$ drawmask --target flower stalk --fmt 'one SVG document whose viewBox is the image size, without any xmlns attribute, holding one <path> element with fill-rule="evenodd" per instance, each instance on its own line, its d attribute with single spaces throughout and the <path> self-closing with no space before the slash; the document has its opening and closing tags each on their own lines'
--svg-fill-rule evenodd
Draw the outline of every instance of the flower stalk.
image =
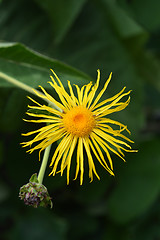
<svg viewBox="0 0 160 240">
<path fill-rule="evenodd" d="M 42 184 L 46 168 L 48 160 L 51 147 L 51 145 L 49 145 L 45 150 L 41 166 L 39 172 L 38 177 L 38 181 L 41 185 Z"/>
<path fill-rule="evenodd" d="M 20 88 L 28 92 L 36 95 L 33 91 L 33 90 L 34 89 L 29 86 L 21 82 L 10 76 L 8 76 L 8 75 L 1 72 L 0 73 L 0 78 L 2 78 L 6 81 L 18 87 L 19 88 Z"/>
<path fill-rule="evenodd" d="M 35 93 L 35 89 L 34 89 L 26 84 L 25 84 L 10 76 L 8 76 L 8 75 L 1 72 L 0 73 L 0 78 L 1 78 L 10 83 L 14 85 L 19 88 L 23 89 L 23 90 L 28 92 L 37 96 L 38 95 L 39 97 L 44 99 L 49 105 L 55 109 L 56 109 L 61 112 L 62 110 L 54 103 L 47 99 L 46 99 L 44 94 L 37 90 L 36 91 Z"/>
</svg>

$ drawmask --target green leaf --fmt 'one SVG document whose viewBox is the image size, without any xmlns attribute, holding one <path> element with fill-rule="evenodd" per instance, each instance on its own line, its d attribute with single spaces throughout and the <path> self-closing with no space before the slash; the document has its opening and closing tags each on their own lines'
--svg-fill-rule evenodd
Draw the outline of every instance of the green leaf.
<svg viewBox="0 0 160 240">
<path fill-rule="evenodd" d="M 134 219 L 142 214 L 153 204 L 157 197 L 159 193 L 160 189 L 160 167 L 159 148 L 160 140 L 154 140 L 143 143 L 139 146 L 139 152 L 127 155 L 128 160 L 125 167 L 121 168 L 117 174 L 118 176 L 116 181 L 117 181 L 115 188 L 111 194 L 109 199 L 108 206 L 109 211 L 110 215 L 115 222 L 122 223 L 126 223 Z"/>
<path fill-rule="evenodd" d="M 153 1 L 148 0 L 144 0 L 138 1 L 140 0 L 133 0 L 135 1 L 131 1 L 130 6 L 131 10 L 132 10 L 137 21 L 148 30 L 150 31 L 154 31 L 159 29 L 160 25 L 159 11 L 160 7 L 160 1 L 158 0 L 151 0 Z"/>
<path fill-rule="evenodd" d="M 95 177 L 93 181 L 93 182 L 90 183 L 88 175 L 84 175 L 84 184 L 81 186 L 80 186 L 79 190 L 75 196 L 78 202 L 87 203 L 90 208 L 90 212 L 91 211 L 95 214 L 101 212 L 103 212 L 103 205 L 100 201 L 100 205 L 99 203 L 98 207 L 96 203 L 106 194 L 110 186 L 112 178 L 104 168 L 100 165 L 95 156 L 93 156 L 94 164 L 95 162 L 96 170 L 97 172 L 100 177 L 100 180 L 96 179 L 96 175 Z M 89 170 L 90 169 L 86 169 L 87 167 L 86 165 L 85 167 L 87 173 Z M 96 188 L 96 192 L 95 194 L 95 190 Z M 95 204 L 95 206 L 92 205 Z"/>
<path fill-rule="evenodd" d="M 21 82 L 26 84 L 32 87 L 36 87 L 40 84 L 44 86 L 50 88 L 49 84 L 47 84 L 47 80 L 49 80 L 49 69 L 52 68 L 57 74 L 60 78 L 64 85 L 67 86 L 67 80 L 70 80 L 71 82 L 83 84 L 87 83 L 91 79 L 87 75 L 57 60 L 47 57 L 32 50 L 21 44 L 17 43 L 0 43 L 0 71 L 11 76 L 15 78 Z M 2 79 L 0 82 L 0 87 L 10 86 L 11 85 Z"/>
<path fill-rule="evenodd" d="M 0 112 L 1 116 L 0 121 L 0 128 L 1 132 L 12 132 L 19 129 L 22 123 L 23 113 L 24 113 L 24 109 L 27 108 L 27 99 L 24 94 L 24 92 L 18 89 L 14 88 L 13 89 L 7 88 L 0 88 Z M 0 79 L 0 83 L 2 81 L 4 81 Z"/>
<path fill-rule="evenodd" d="M 45 13 L 35 4 L 33 0 L 18 0 L 14 1 L 10 0 L 2 1 L 0 9 L 0 17 L 1 15 L 0 26 L 1 31 L 0 34 L 0 39 L 7 42 L 20 42 L 25 44 L 36 50 L 46 52 L 48 49 L 48 53 L 50 53 L 53 47 L 51 43 L 53 41 L 53 37 L 51 31 L 51 25 Z M 13 20 L 11 16 L 14 16 L 14 22 Z"/>
<path fill-rule="evenodd" d="M 113 27 L 121 38 L 128 38 L 133 37 L 139 35 L 146 35 L 147 38 L 147 33 L 143 28 L 143 27 L 138 24 L 133 18 L 116 3 L 116 1 L 108 0 L 102 0 L 102 3 L 103 1 L 105 8 L 106 13 L 107 11 L 107 15 L 110 20 Z"/>
<path fill-rule="evenodd" d="M 78 0 L 80 1 L 71 0 L 67 1 L 63 0 L 56 1 L 50 0 L 42 1 L 44 0 L 36 0 L 37 4 L 38 4 L 43 8 L 45 9 L 52 23 L 53 30 L 55 37 L 55 43 L 60 43 L 64 37 L 67 32 L 68 32 L 78 15 L 84 5 L 86 1 L 87 0 Z"/>
<path fill-rule="evenodd" d="M 145 79 L 146 84 L 151 84 L 156 90 L 160 91 L 160 61 L 156 58 L 152 52 L 143 52 L 137 59 L 137 68 L 142 77 Z"/>
<path fill-rule="evenodd" d="M 4 161 L 4 145 L 2 139 L 0 142 L 0 167 Z"/>
<path fill-rule="evenodd" d="M 3 183 L 1 180 L 0 182 L 0 203 L 4 202 L 2 201 L 7 201 L 5 200 L 9 197 L 10 193 L 10 190 L 8 186 L 7 187 L 6 183 Z"/>
<path fill-rule="evenodd" d="M 46 239 L 44 238 L 50 239 L 65 240 L 66 238 L 67 225 L 66 221 L 54 215 L 49 211 L 43 211 L 43 209 L 36 209 L 35 212 L 33 208 L 32 210 L 27 209 L 27 211 L 20 219 L 16 219 L 16 227 L 12 228 L 7 239 L 12 240 L 10 239 L 15 239 L 19 240 L 21 239 L 26 240 L 31 239 L 29 240 L 40 239 Z"/>
<path fill-rule="evenodd" d="M 72 229 L 72 231 L 70 231 L 69 238 L 67 239 L 73 239 L 71 240 L 78 239 L 90 239 L 93 238 L 89 236 L 93 236 L 96 238 L 94 239 L 99 239 L 97 235 L 98 226 L 98 222 L 96 218 L 92 216 L 91 216 L 82 209 L 78 211 L 73 212 L 75 213 L 70 213 L 70 225 Z M 84 237 L 87 236 L 86 238 Z"/>
</svg>

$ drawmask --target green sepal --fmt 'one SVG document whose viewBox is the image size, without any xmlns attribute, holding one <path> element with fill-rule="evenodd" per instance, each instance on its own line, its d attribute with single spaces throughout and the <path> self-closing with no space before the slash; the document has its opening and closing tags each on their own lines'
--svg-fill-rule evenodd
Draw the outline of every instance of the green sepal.
<svg viewBox="0 0 160 240">
<path fill-rule="evenodd" d="M 29 181 L 30 182 L 32 182 L 39 183 L 37 175 L 37 173 L 36 173 L 32 175 Z"/>
</svg>

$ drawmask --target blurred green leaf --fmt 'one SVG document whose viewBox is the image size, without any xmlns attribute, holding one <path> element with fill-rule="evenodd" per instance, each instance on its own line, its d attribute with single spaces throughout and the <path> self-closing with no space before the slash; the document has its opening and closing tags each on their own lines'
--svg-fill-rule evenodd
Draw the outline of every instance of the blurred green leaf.
<svg viewBox="0 0 160 240">
<path fill-rule="evenodd" d="M 129 231 L 129 227 L 127 226 L 117 225 L 112 222 L 110 224 L 110 222 L 106 224 L 105 232 L 103 237 L 102 240 L 107 240 L 105 239 L 114 240 L 132 240 L 131 235 Z"/>
<path fill-rule="evenodd" d="M 121 223 L 126 223 L 139 216 L 145 212 L 154 202 L 159 194 L 160 188 L 160 165 L 159 148 L 160 140 L 152 140 L 154 141 L 143 142 L 139 147 L 139 152 L 137 153 L 130 154 L 130 158 L 128 155 L 128 161 L 126 167 L 121 169 L 119 173 L 119 177 L 117 180 L 117 184 L 111 195 L 109 199 L 108 206 L 110 215 L 116 222 Z"/>
<path fill-rule="evenodd" d="M 50 239 L 59 240 L 64 240 L 66 239 L 66 235 L 67 225 L 65 220 L 58 217 L 54 215 L 54 216 L 48 211 L 44 211 L 41 209 L 36 209 L 36 211 L 32 210 L 32 211 L 28 209 L 28 213 L 24 215 L 19 219 L 17 219 L 17 221 L 16 225 L 11 231 L 7 239 L 28 240 L 28 239 L 33 240 L 37 239 L 41 240 L 45 239 L 52 240 Z"/>
<path fill-rule="evenodd" d="M 4 97 L 0 99 L 0 102 L 2 107 L 0 113 L 1 111 L 0 126 L 0 130 L 3 132 L 11 132 L 17 130 L 20 126 L 22 122 L 22 117 L 27 106 L 26 104 L 26 100 L 27 100 L 23 92 L 23 91 L 20 90 L 15 88 L 11 89 L 7 88 L 9 89 L 3 88 L 5 89 L 0 89 L 0 94 Z"/>
<path fill-rule="evenodd" d="M 110 0 L 102 0 L 102 1 L 104 4 L 106 12 L 107 12 L 106 16 L 110 18 L 111 23 L 121 38 L 130 38 L 139 35 L 143 35 L 144 38 L 147 37 L 147 33 L 143 28 L 143 27 L 138 24 L 131 16 L 118 5 L 116 1 Z"/>
<path fill-rule="evenodd" d="M 0 182 L 0 203 L 4 202 L 2 201 L 6 201 L 6 200 L 10 194 L 10 190 L 8 186 L 4 183 L 1 181 Z"/>
<path fill-rule="evenodd" d="M 96 166 L 96 169 L 100 177 L 100 180 L 99 180 L 95 178 L 90 184 L 88 176 L 84 176 L 84 184 L 81 186 L 80 186 L 79 190 L 75 196 L 78 202 L 88 204 L 91 208 L 91 211 L 95 213 L 99 211 L 100 209 L 102 207 L 104 206 L 96 206 L 102 203 L 99 203 L 99 200 L 104 197 L 107 193 L 111 183 L 112 178 L 104 168 L 98 163 L 97 164 L 97 160 L 95 156 L 93 156 L 94 162 Z M 85 166 L 87 173 L 88 169 L 87 166 Z M 95 204 L 94 206 L 90 206 L 91 205 L 92 205 Z M 95 188 L 96 190 L 96 195 L 95 192 Z"/>
<path fill-rule="evenodd" d="M 137 64 L 137 68 L 139 72 L 143 78 L 145 82 L 151 84 L 156 90 L 160 91 L 160 61 L 154 56 L 152 52 L 145 52 L 141 54 L 140 54 L 139 58 L 136 58 Z"/>
<path fill-rule="evenodd" d="M 0 60 L 1 58 L 0 67 L 0 71 L 14 77 L 20 81 L 27 84 L 32 87 L 37 87 L 40 83 L 45 87 L 49 87 L 49 84 L 47 84 L 47 81 L 49 73 L 49 69 L 52 68 L 58 74 L 65 86 L 67 85 L 67 78 L 72 82 L 81 83 L 87 83 L 90 78 L 85 74 L 61 62 L 54 59 L 49 58 L 34 51 L 21 44 L 17 43 L 0 43 Z M 0 86 L 11 86 L 6 81 L 2 80 L 0 82 Z"/>
<path fill-rule="evenodd" d="M 0 17 L 1 15 L 0 24 L 0 40 L 8 42 L 20 42 L 26 44 L 32 48 L 38 50 L 38 51 L 46 49 L 51 49 L 52 34 L 50 30 L 51 25 L 47 17 L 41 9 L 37 6 L 33 0 L 18 0 L 14 1 L 10 0 L 6 0 L 1 2 L 0 9 Z"/>
<path fill-rule="evenodd" d="M 0 165 L 3 163 L 4 159 L 4 145 L 2 139 L 0 142 Z"/>
<path fill-rule="evenodd" d="M 86 1 L 87 0 L 78 0 L 80 1 L 72 0 L 67 0 L 69 1 L 61 0 L 57 1 L 49 0 L 44 1 L 42 0 L 35 0 L 39 6 L 40 4 L 40 6 L 45 9 L 49 16 L 53 26 L 53 31 L 55 36 L 54 39 L 55 43 L 59 43 L 64 37 L 67 32 L 68 32 L 78 15 L 84 5 Z"/>
<path fill-rule="evenodd" d="M 70 231 L 69 238 L 70 239 L 74 240 L 75 239 L 84 239 L 84 236 L 86 236 L 86 239 L 90 239 L 90 237 L 87 238 L 87 236 L 91 236 L 93 235 L 95 236 L 97 228 L 98 228 L 98 224 L 97 219 L 87 214 L 83 211 L 79 212 L 77 212 L 73 214 L 70 214 L 70 216 L 69 220 L 71 227 L 72 230 Z M 73 230 L 74 228 L 74 232 Z M 99 239 L 98 237 L 97 239 Z"/>
<path fill-rule="evenodd" d="M 158 29 L 159 29 L 160 25 L 159 11 L 160 7 L 160 1 L 158 0 L 151 0 L 153 1 L 148 0 L 144 0 L 138 1 L 140 0 L 133 0 L 135 1 L 131 1 L 130 6 L 134 14 L 136 20 L 146 29 L 150 31 L 154 31 Z"/>
</svg>

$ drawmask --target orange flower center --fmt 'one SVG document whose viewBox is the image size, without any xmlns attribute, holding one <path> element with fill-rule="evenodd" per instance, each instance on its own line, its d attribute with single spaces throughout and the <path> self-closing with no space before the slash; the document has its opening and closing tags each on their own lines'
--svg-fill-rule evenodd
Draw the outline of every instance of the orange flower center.
<svg viewBox="0 0 160 240">
<path fill-rule="evenodd" d="M 71 134 L 75 135 L 78 137 L 83 137 L 89 135 L 92 130 L 95 126 L 95 119 L 92 112 L 88 109 L 84 107 L 80 106 L 78 106 L 70 110 L 66 113 L 64 114 L 63 119 L 64 126 L 67 132 Z"/>
</svg>

